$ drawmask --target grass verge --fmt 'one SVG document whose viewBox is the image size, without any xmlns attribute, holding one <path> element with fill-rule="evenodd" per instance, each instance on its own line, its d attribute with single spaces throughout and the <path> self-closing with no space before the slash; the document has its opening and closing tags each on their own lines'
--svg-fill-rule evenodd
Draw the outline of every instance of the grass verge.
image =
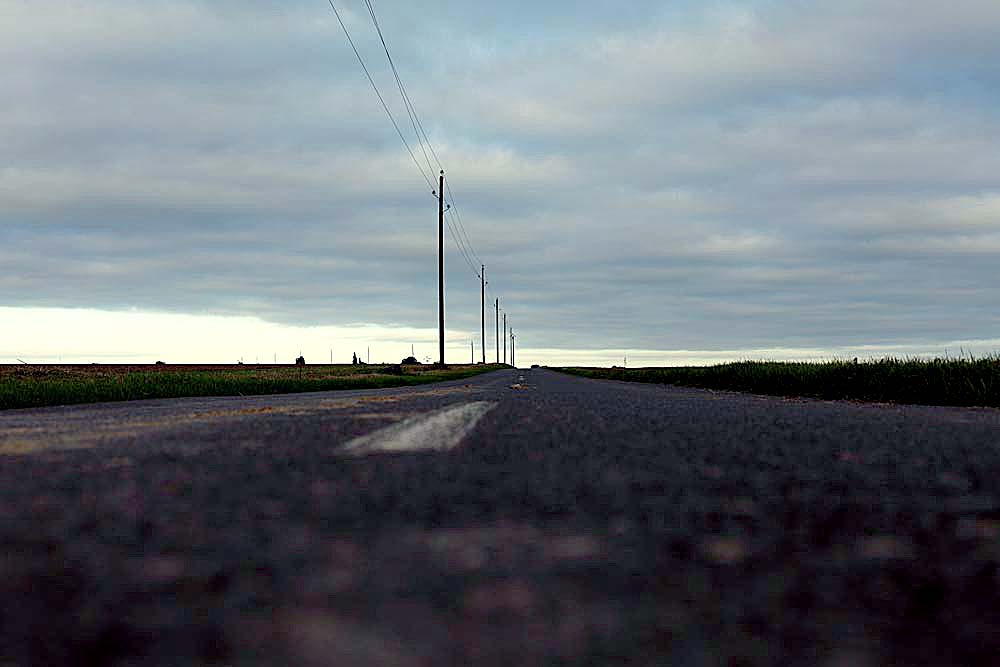
<svg viewBox="0 0 1000 667">
<path fill-rule="evenodd" d="M 763 362 L 746 361 L 705 367 L 640 368 L 636 369 L 562 368 L 557 370 L 584 377 L 653 383 L 791 397 L 930 405 L 1000 407 L 1000 355 L 981 359 L 944 359 L 924 360 L 885 358 L 858 363 L 839 361 L 819 363 Z"/>
<path fill-rule="evenodd" d="M 299 367 L 277 366 L 6 366 L 0 367 L 0 409 L 28 408 L 75 404 L 165 398 L 220 396 L 241 396 L 408 386 L 467 378 L 501 368 L 497 365 L 457 366 L 441 369 L 428 366 L 313 366 Z"/>
</svg>

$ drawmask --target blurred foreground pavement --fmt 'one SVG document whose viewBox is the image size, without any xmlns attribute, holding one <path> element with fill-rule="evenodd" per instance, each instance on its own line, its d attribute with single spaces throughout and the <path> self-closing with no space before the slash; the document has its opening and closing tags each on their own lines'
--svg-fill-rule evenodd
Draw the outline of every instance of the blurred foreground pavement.
<svg viewBox="0 0 1000 667">
<path fill-rule="evenodd" d="M 542 370 L 508 370 L 460 382 L 406 389 L 230 399 L 190 399 L 0 413 L 0 665 L 555 665 L 562 664 L 709 665 L 995 665 L 1000 657 L 1000 411 L 800 401 L 578 379 Z"/>
</svg>

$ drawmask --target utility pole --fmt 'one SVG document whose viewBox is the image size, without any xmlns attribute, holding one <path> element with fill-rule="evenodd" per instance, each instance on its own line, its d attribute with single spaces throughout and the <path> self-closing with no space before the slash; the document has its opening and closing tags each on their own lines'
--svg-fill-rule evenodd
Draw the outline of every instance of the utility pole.
<svg viewBox="0 0 1000 667">
<path fill-rule="evenodd" d="M 474 341 L 470 339 L 471 362 L 474 366 L 475 363 L 474 346 Z"/>
<path fill-rule="evenodd" d="M 441 169 L 440 176 L 438 197 L 439 203 L 439 304 L 439 364 L 444 367 L 445 361 L 445 314 L 444 291 L 444 237 L 443 233 L 444 225 L 444 171 Z"/>
<path fill-rule="evenodd" d="M 485 265 L 482 265 L 481 276 L 481 332 L 482 336 L 481 340 L 482 362 L 485 366 L 485 288 L 486 284 L 485 275 Z"/>
<path fill-rule="evenodd" d="M 496 363 L 499 364 L 500 362 L 500 345 L 501 341 L 500 334 L 499 301 L 498 297 L 495 304 L 496 312 Z"/>
<path fill-rule="evenodd" d="M 513 329 L 511 329 L 510 340 L 511 338 L 511 365 L 516 368 L 515 357 L 515 337 Z"/>
<path fill-rule="evenodd" d="M 507 362 L 507 320 L 506 313 L 504 313 L 503 320 L 504 341 L 503 356 L 503 362 L 506 366 Z"/>
</svg>

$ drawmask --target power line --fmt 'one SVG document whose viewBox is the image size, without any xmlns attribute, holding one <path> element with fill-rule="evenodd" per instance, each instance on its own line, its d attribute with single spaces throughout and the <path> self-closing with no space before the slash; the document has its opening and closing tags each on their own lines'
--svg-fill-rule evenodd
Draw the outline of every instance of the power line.
<svg viewBox="0 0 1000 667">
<path fill-rule="evenodd" d="M 333 0 L 327 0 L 334 13 L 369 81 L 383 108 L 388 116 L 411 158 L 421 174 L 430 189 L 434 191 L 434 185 L 422 166 L 411 148 L 377 86 L 368 68 L 354 42 L 339 12 L 334 4 Z"/>
<path fill-rule="evenodd" d="M 470 253 L 463 243 L 454 223 L 451 217 L 446 217 L 446 221 L 448 225 L 449 232 L 459 250 L 462 257 L 477 278 L 480 278 L 479 272 L 474 263 Z"/>
<path fill-rule="evenodd" d="M 365 0 L 369 10 L 390 64 L 401 90 L 402 95 L 409 108 L 413 111 L 413 117 L 419 130 L 418 134 L 423 136 L 423 139 L 434 158 L 439 169 L 444 170 L 441 162 L 429 139 L 421 121 L 407 93 L 393 61 L 379 23 L 375 14 L 374 5 L 374 0 Z"/>
<path fill-rule="evenodd" d="M 457 225 L 457 218 L 452 215 L 448 219 L 449 226 L 452 231 L 453 239 L 467 262 L 476 274 L 478 278 L 478 272 L 473 263 L 473 256 L 468 247 L 463 240 L 459 229 Z"/>
<path fill-rule="evenodd" d="M 384 51 L 426 165 L 432 175 L 434 171 L 430 158 L 432 155 L 438 167 L 443 171 L 443 166 L 425 130 L 419 115 L 407 91 L 391 53 L 384 33 L 378 20 L 374 5 L 374 0 L 365 0 L 365 4 Z M 450 235 L 465 262 L 477 278 L 482 278 L 477 267 L 484 264 L 473 245 L 461 215 L 455 205 L 455 198 L 449 181 L 445 183 L 450 205 L 448 212 L 452 215 L 446 218 Z M 335 15 L 370 84 L 408 153 L 429 187 L 434 190 L 434 185 L 401 129 L 350 34 L 333 0 L 327 0 Z"/>
<path fill-rule="evenodd" d="M 418 128 L 419 118 L 402 81 L 390 52 L 375 12 L 372 0 L 365 0 L 372 21 L 381 42 L 398 88 L 415 134 L 429 171 L 433 174 L 434 168 L 430 162 L 424 142 L 421 138 L 421 132 Z M 438 167 L 443 170 L 443 167 L 438 160 Z"/>
<path fill-rule="evenodd" d="M 403 82 L 389 48 L 374 8 L 374 0 L 364 0 L 369 14 L 385 53 L 415 134 L 428 167 L 434 173 L 427 152 L 428 148 L 435 160 L 439 169 L 443 170 L 444 168 L 425 131 L 422 123 Z M 465 248 L 460 248 L 463 255 L 468 255 L 467 260 L 474 272 L 478 273 L 475 269 L 475 263 L 484 264 L 476 252 L 455 203 L 455 199 L 449 180 L 445 183 L 454 216 L 457 235 L 453 232 L 453 237 L 460 245 L 464 242 Z"/>
<path fill-rule="evenodd" d="M 468 234 L 465 228 L 452 191 L 449 183 L 446 183 L 446 186 L 453 210 L 455 215 L 458 220 L 460 228 L 464 235 L 467 243 L 474 256 L 475 260 L 482 264 L 484 263 L 472 247 L 471 240 L 469 240 Z"/>
<path fill-rule="evenodd" d="M 460 240 L 460 238 L 457 233 L 453 222 L 450 216 L 448 216 L 448 211 L 446 211 L 445 221 L 448 227 L 449 233 L 457 248 L 460 254 L 467 264 L 471 261 L 468 254 Z"/>
</svg>

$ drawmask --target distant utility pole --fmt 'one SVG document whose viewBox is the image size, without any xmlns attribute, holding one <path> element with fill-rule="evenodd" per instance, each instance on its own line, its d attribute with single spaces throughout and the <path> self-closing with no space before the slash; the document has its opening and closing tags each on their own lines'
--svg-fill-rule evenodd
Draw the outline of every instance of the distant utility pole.
<svg viewBox="0 0 1000 667">
<path fill-rule="evenodd" d="M 474 341 L 470 339 L 471 362 L 474 366 L 475 362 L 474 345 Z"/>
<path fill-rule="evenodd" d="M 482 362 L 485 366 L 485 288 L 486 284 L 485 275 L 485 265 L 482 265 L 481 276 L 481 333 L 482 337 L 481 340 Z"/>
<path fill-rule="evenodd" d="M 445 361 L 445 314 L 444 291 L 444 237 L 443 233 L 444 225 L 444 171 L 441 169 L 440 176 L 438 196 L 439 204 L 439 364 L 444 367 Z"/>
<path fill-rule="evenodd" d="M 507 321 L 506 312 L 503 315 L 503 329 L 504 335 L 503 362 L 506 366 L 507 362 Z"/>
<path fill-rule="evenodd" d="M 510 336 L 511 344 L 511 365 L 516 367 L 515 358 L 515 336 L 512 328 Z"/>
<path fill-rule="evenodd" d="M 501 344 L 500 332 L 499 299 L 497 297 L 495 304 L 496 312 L 496 363 L 499 364 L 500 362 L 500 342 Z"/>
</svg>

